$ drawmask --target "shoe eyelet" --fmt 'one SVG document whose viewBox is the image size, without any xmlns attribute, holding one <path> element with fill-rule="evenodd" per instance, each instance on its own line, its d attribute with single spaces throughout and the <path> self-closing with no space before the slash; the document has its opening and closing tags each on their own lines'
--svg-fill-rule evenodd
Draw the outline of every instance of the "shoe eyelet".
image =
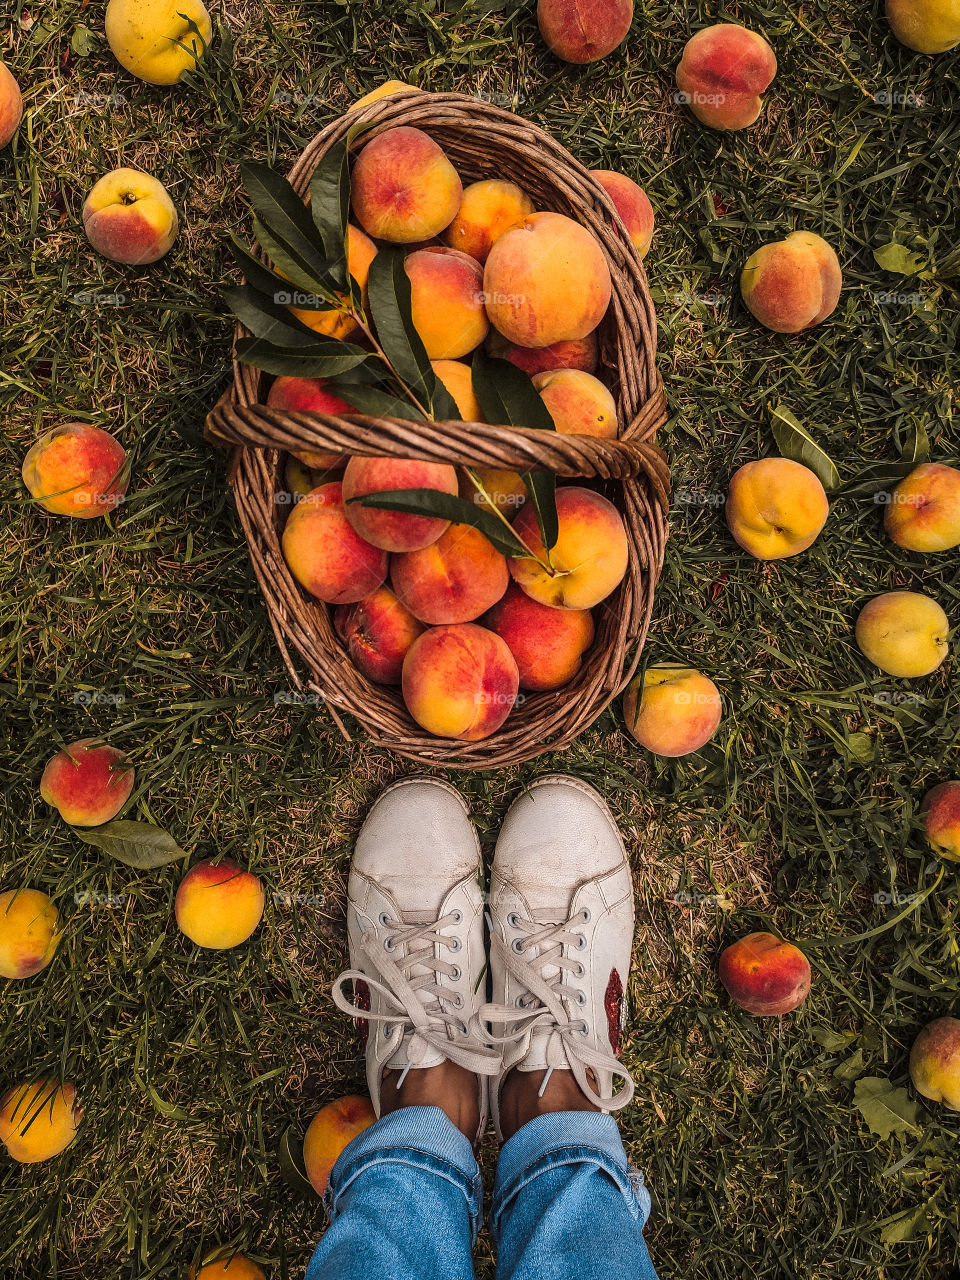
<svg viewBox="0 0 960 1280">
<path fill-rule="evenodd" d="M 590 923 L 592 917 L 589 908 L 584 908 L 581 913 L 584 923 L 586 924 Z"/>
<path fill-rule="evenodd" d="M 455 909 L 452 914 L 453 923 L 457 924 L 461 923 L 463 919 L 463 914 L 461 910 Z"/>
<path fill-rule="evenodd" d="M 574 972 L 576 977 L 581 978 L 585 976 L 585 968 L 582 963 L 578 963 L 576 970 Z"/>
<path fill-rule="evenodd" d="M 391 918 L 387 912 L 381 912 L 378 918 L 379 922 L 382 927 L 387 927 L 392 923 Z"/>
<path fill-rule="evenodd" d="M 459 966 L 454 966 L 453 971 L 451 975 L 452 981 L 459 982 L 462 976 L 462 972 Z"/>
<path fill-rule="evenodd" d="M 511 945 L 514 952 L 520 955 L 526 948 L 525 944 L 522 938 L 515 938 Z"/>
<path fill-rule="evenodd" d="M 455 953 L 458 952 L 462 949 L 462 940 L 457 937 L 449 939 L 448 944 L 449 950 Z"/>
<path fill-rule="evenodd" d="M 525 1008 L 525 997 L 522 995 L 518 995 L 515 999 L 515 1006 L 519 1008 Z"/>
<path fill-rule="evenodd" d="M 455 1009 L 462 1009 L 464 1005 L 464 999 L 461 993 L 458 992 L 450 999 Z"/>
<path fill-rule="evenodd" d="M 574 945 L 574 949 L 578 951 L 582 951 L 586 949 L 587 945 L 587 939 L 584 934 L 579 935 L 577 943 Z"/>
<path fill-rule="evenodd" d="M 386 952 L 393 952 L 395 948 L 395 944 L 392 936 L 389 936 L 383 939 L 383 947 Z"/>
<path fill-rule="evenodd" d="M 579 1033 L 583 1038 L 587 1038 L 589 1033 L 588 1023 L 584 1020 L 579 1023 Z"/>
<path fill-rule="evenodd" d="M 514 929 L 519 927 L 519 917 L 516 912 L 512 912 L 507 915 L 506 922 L 509 927 Z"/>
<path fill-rule="evenodd" d="M 584 1006 L 586 1003 L 586 994 L 581 990 L 576 993 L 575 1001 L 578 1006 Z"/>
</svg>

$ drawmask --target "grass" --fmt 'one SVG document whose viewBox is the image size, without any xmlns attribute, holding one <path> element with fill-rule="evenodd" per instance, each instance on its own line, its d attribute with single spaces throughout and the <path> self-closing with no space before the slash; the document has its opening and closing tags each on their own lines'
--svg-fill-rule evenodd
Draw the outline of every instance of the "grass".
<svg viewBox="0 0 960 1280">
<path fill-rule="evenodd" d="M 389 77 L 510 100 L 593 166 L 621 168 L 648 188 L 660 221 L 649 260 L 671 416 L 664 434 L 678 496 L 648 655 L 698 664 L 721 684 L 728 712 L 712 746 L 685 761 L 655 761 L 634 746 L 613 710 L 566 753 L 516 770 L 460 778 L 490 853 L 505 806 L 533 776 L 563 768 L 600 785 L 629 837 L 640 911 L 626 1059 L 638 1080 L 638 1102 L 622 1120 L 628 1148 L 655 1191 L 649 1246 L 662 1277 L 947 1279 L 957 1275 L 960 1119 L 923 1103 L 913 1128 L 885 1139 L 872 1133 L 854 1102 L 859 1076 L 905 1084 L 908 1046 L 926 1020 L 960 1010 L 957 870 L 926 855 L 914 815 L 927 788 L 959 772 L 956 660 L 914 685 L 876 675 L 852 646 L 851 624 L 866 598 L 897 585 L 927 590 L 960 619 L 956 557 L 903 554 L 883 537 L 879 508 L 856 481 L 923 426 L 935 457 L 957 464 L 957 216 L 960 81 L 956 56 L 916 57 L 889 38 L 877 0 L 802 0 L 690 5 L 643 0 L 626 49 L 589 69 L 563 68 L 542 48 L 531 3 L 404 4 L 343 0 L 226 8 L 213 54 L 195 84 L 168 91 L 137 83 L 117 68 L 101 36 L 101 6 L 55 0 L 40 10 L 16 2 L 0 23 L 0 48 L 27 91 L 27 116 L 14 147 L 0 156 L 3 516 L 0 675 L 3 710 L 0 887 L 29 884 L 55 894 L 69 928 L 58 958 L 42 977 L 2 989 L 0 1082 L 57 1069 L 76 1082 L 87 1113 L 82 1137 L 60 1161 L 28 1168 L 0 1163 L 0 1275 L 14 1277 L 171 1277 L 215 1243 L 234 1243 L 265 1262 L 270 1278 L 301 1275 L 323 1221 L 317 1204 L 292 1197 L 277 1172 L 281 1134 L 362 1081 L 355 1030 L 331 1008 L 327 986 L 345 961 L 344 890 L 351 845 L 369 801 L 406 766 L 362 742 L 344 743 L 320 708 L 275 704 L 289 687 L 248 562 L 219 457 L 202 440 L 202 418 L 227 381 L 230 326 L 217 295 L 230 273 L 222 235 L 247 224 L 235 167 L 247 155 L 286 166 L 321 125 L 362 91 Z M 233 855 L 266 879 L 266 921 L 250 945 L 217 956 L 188 946 L 170 921 L 179 868 L 134 873 L 77 842 L 38 797 L 42 764 L 61 744 L 96 732 L 128 750 L 139 772 L 128 814 L 164 824 L 193 856 Z M 806 556 L 766 567 L 738 553 L 715 502 L 737 464 L 773 450 L 769 406 L 787 405 L 833 456 L 845 480 L 824 535 Z M 702 129 L 673 98 L 672 70 L 691 31 L 724 18 L 761 28 L 777 49 L 781 69 L 758 126 L 728 137 Z M 66 418 L 112 428 L 135 458 L 132 496 L 109 522 L 72 523 L 34 510 L 19 483 L 19 463 L 37 432 Z M 826 234 L 844 262 L 845 290 L 834 318 L 800 339 L 763 332 L 739 303 L 737 270 L 754 247 L 797 226 Z M 184 218 L 179 243 L 159 265 L 130 273 L 95 256 L 80 231 L 81 200 L 96 178 L 121 162 L 152 170 L 168 187 Z M 732 1009 L 715 978 L 722 943 L 764 925 L 804 942 L 816 971 L 813 995 L 797 1015 L 764 1023 Z M 920 254 L 926 269 L 907 279 L 882 271 L 872 251 L 896 239 Z M 121 306 L 76 304 L 82 290 L 123 294 Z M 74 905 L 82 892 L 121 895 L 116 906 Z M 932 889 L 918 904 L 897 907 L 875 898 Z M 481 1238 L 479 1275 L 491 1275 L 489 1240 Z M 273 891 L 316 899 L 290 908 Z"/>
</svg>

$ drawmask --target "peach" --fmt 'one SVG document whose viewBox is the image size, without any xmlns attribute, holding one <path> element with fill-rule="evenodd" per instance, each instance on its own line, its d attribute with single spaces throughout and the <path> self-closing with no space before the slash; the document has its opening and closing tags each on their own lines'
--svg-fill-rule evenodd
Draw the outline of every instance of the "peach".
<svg viewBox="0 0 960 1280">
<path fill-rule="evenodd" d="M 786 458 L 770 457 L 743 465 L 731 479 L 725 510 L 728 527 L 737 543 L 758 560 L 777 560 L 799 554 L 810 547 L 822 531 L 829 513 L 829 503 L 822 483 L 813 471 L 801 464 Z"/>
<path fill-rule="evenodd" d="M 165 85 L 176 83 L 185 71 L 193 70 L 212 39 L 212 23 L 201 0 L 109 0 L 105 16 L 105 33 L 113 54 L 124 68 L 147 83 Z"/>
<path fill-rule="evenodd" d="M 309 309 L 291 305 L 289 309 L 294 316 L 310 329 L 322 335 L 341 340 L 349 338 L 358 331 L 358 324 L 350 313 L 350 299 L 342 294 L 342 307 L 327 309 Z M 369 237 L 351 223 L 347 229 L 347 270 L 360 288 L 363 301 L 366 308 L 366 292 L 370 267 L 377 253 L 377 247 Z"/>
<path fill-rule="evenodd" d="M 322 1196 L 326 1189 L 330 1174 L 340 1155 L 349 1143 L 376 1120 L 376 1115 L 369 1097 L 350 1095 L 322 1107 L 309 1125 L 304 1138 L 303 1156 L 308 1178 L 318 1195 Z"/>
<path fill-rule="evenodd" d="M 470 422 L 486 422 L 472 384 L 472 371 L 468 365 L 454 360 L 437 360 L 431 362 L 434 372 L 453 399 L 456 404 L 462 420 Z"/>
<path fill-rule="evenodd" d="M 469 469 L 476 477 L 483 489 L 483 494 L 466 471 L 461 478 L 460 496 L 476 504 L 491 506 L 511 521 L 527 501 L 528 493 L 521 474 L 508 469 L 478 467 Z"/>
<path fill-rule="evenodd" d="M 124 764 L 125 754 L 93 738 L 86 738 L 73 743 L 50 759 L 45 767 L 40 784 L 41 798 L 58 809 L 63 820 L 74 826 L 99 826 L 113 819 L 129 799 L 134 783 L 134 769 Z"/>
<path fill-rule="evenodd" d="M 586 64 L 599 60 L 617 48 L 627 36 L 633 19 L 633 0 L 539 0 L 537 14 L 541 35 L 550 49 L 559 59 L 576 64 Z"/>
<path fill-rule="evenodd" d="M 640 744 L 656 755 L 674 758 L 698 751 L 714 736 L 722 717 L 722 698 L 714 682 L 697 670 L 675 663 L 659 663 L 631 680 L 623 700 L 623 711 L 627 728 Z"/>
<path fill-rule="evenodd" d="M 870 662 L 889 675 L 910 678 L 922 677 L 932 673 L 943 663 L 950 649 L 947 639 L 950 627 L 946 614 L 938 603 L 924 594 L 906 591 L 894 591 L 874 598 L 865 605 L 858 616 L 855 633 L 858 646 Z"/>
<path fill-rule="evenodd" d="M 550 569 L 539 563 L 547 557 L 540 538 L 535 512 L 529 503 L 520 511 L 514 523 L 514 529 L 537 558 L 518 558 L 510 560 L 510 571 L 522 590 L 540 603 L 556 608 L 589 609 L 607 597 L 625 577 L 629 558 L 627 538 L 622 518 L 610 501 L 591 490 L 577 486 L 559 487 L 556 494 L 559 536 L 550 553 Z"/>
<path fill-rule="evenodd" d="M 354 457 L 349 460 L 344 476 L 343 489 L 347 518 L 358 534 L 370 543 L 387 551 L 400 552 L 418 550 L 436 541 L 450 522 L 435 517 L 402 513 L 362 506 L 349 500 L 380 492 L 423 488 L 453 495 L 458 494 L 458 483 L 455 468 L 445 464 L 381 457 Z"/>
<path fill-rule="evenodd" d="M 12 139 L 19 125 L 22 115 L 22 95 L 17 81 L 1 59 L 0 62 L 0 149 L 6 147 Z"/>
<path fill-rule="evenodd" d="M 363 147 L 353 166 L 351 196 L 353 213 L 368 235 L 391 242 L 409 244 L 431 239 L 445 229 L 457 214 L 462 199 L 462 184 L 455 169 L 439 145 L 427 134 L 416 128 L 401 126 L 382 132 Z"/>
<path fill-rule="evenodd" d="M 724 949 L 719 960 L 719 974 L 721 982 L 732 1000 L 745 1011 L 760 1016 L 775 1016 L 791 1012 L 806 1000 L 811 984 L 811 968 L 806 956 L 794 945 L 770 933 L 761 931 L 747 935 Z"/>
<path fill-rule="evenodd" d="M 950 1109 L 960 1112 L 960 1019 L 947 1016 L 936 1019 L 921 1030 L 912 1047 L 909 1060 L 909 1071 L 914 1086 L 921 1095 L 933 1101 L 943 1103 Z"/>
<path fill-rule="evenodd" d="M 418 88 L 399 80 L 389 80 L 362 96 L 353 103 L 349 110 L 354 110 L 385 97 L 400 93 L 421 92 Z"/>
<path fill-rule="evenodd" d="M 469 255 L 479 263 L 484 264 L 492 246 L 501 235 L 535 211 L 534 203 L 519 186 L 509 181 L 490 179 L 472 183 L 465 188 L 458 213 L 444 233 L 444 239 L 448 245 Z"/>
<path fill-rule="evenodd" d="M 477 261 L 460 251 L 443 247 L 432 247 L 413 252 L 406 258 L 405 269 L 411 285 L 411 312 L 414 325 L 431 360 L 455 359 L 472 351 L 486 338 L 489 328 L 483 301 L 483 269 Z"/>
<path fill-rule="evenodd" d="M 538 603 L 512 583 L 505 595 L 482 619 L 483 624 L 505 641 L 519 668 L 519 688 L 535 691 L 556 689 L 568 683 L 580 668 L 582 656 L 594 639 L 594 623 L 589 610 L 557 609 Z"/>
<path fill-rule="evenodd" d="M 327 472 L 315 470 L 309 467 L 294 455 L 289 455 L 284 466 L 284 479 L 287 489 L 295 501 L 304 497 L 314 489 L 327 482 L 332 478 Z"/>
<path fill-rule="evenodd" d="M 326 389 L 326 379 L 289 376 L 279 376 L 274 382 L 269 391 L 266 403 L 270 407 L 297 412 L 316 412 L 338 415 L 356 412 L 354 407 L 338 395 Z M 344 464 L 346 458 L 341 454 L 316 450 L 298 450 L 293 455 L 311 470 L 328 470 L 338 468 Z"/>
<path fill-rule="evenodd" d="M 47 895 L 37 890 L 22 889 L 0 892 L 0 977 L 11 979 L 23 979 L 41 972 L 51 961 L 62 936 L 58 929 L 58 912 Z"/>
<path fill-rule="evenodd" d="M 810 232 L 795 231 L 782 240 L 762 246 L 751 255 L 741 273 L 741 292 L 745 304 L 753 316 L 770 330 L 782 333 L 797 333 L 818 325 L 834 311 L 839 300 L 842 284 L 842 272 L 835 252 L 823 238 Z"/>
<path fill-rule="evenodd" d="M 387 684 L 400 684 L 403 661 L 411 644 L 424 631 L 424 627 L 387 587 L 381 587 L 363 600 L 352 604 L 339 606 L 334 613 L 334 625 L 355 665 L 368 679 Z"/>
<path fill-rule="evenodd" d="M 152 176 L 130 168 L 119 168 L 103 176 L 90 191 L 83 206 L 82 216 L 85 232 L 93 248 L 112 261 L 126 265 L 142 265 L 154 262 L 166 254 L 176 239 L 178 228 L 178 214 L 164 187 Z"/>
<path fill-rule="evenodd" d="M 76 1100 L 76 1090 L 73 1084 L 54 1079 L 44 1079 L 13 1086 L 0 1101 L 0 1139 L 13 1159 L 22 1164 L 37 1163 L 61 1154 L 73 1141 L 82 1118 L 82 1108 Z"/>
<path fill-rule="evenodd" d="M 529 348 L 542 348 L 558 342 L 582 340 L 598 326 L 608 307 L 612 290 L 610 272 L 601 247 L 590 231 L 566 216 L 552 212 L 534 213 L 496 240 L 487 259 L 484 272 L 484 290 L 489 320 L 510 343 Z"/>
<path fill-rule="evenodd" d="M 923 463 L 910 472 L 895 488 L 885 514 L 885 528 L 892 540 L 903 549 L 927 553 L 944 551 L 960 546 L 960 470 L 943 464 Z"/>
<path fill-rule="evenodd" d="M 188 1280 L 266 1280 L 265 1272 L 259 1266 L 244 1255 L 231 1252 L 227 1249 L 218 1248 L 210 1251 L 205 1257 L 198 1273 L 192 1266 L 188 1270 Z"/>
<path fill-rule="evenodd" d="M 886 15 L 894 35 L 905 46 L 920 53 L 933 55 L 950 50 L 960 43 L 960 0 L 886 0 Z"/>
<path fill-rule="evenodd" d="M 741 129 L 755 123 L 763 106 L 762 97 L 777 72 L 776 57 L 771 47 L 762 36 L 737 24 L 721 23 L 700 30 L 686 43 L 676 74 L 679 101 L 686 102 L 701 123 L 721 131 Z"/>
<path fill-rule="evenodd" d="M 537 374 L 532 380 L 546 405 L 558 432 L 566 434 L 577 434 L 616 439 L 618 431 L 617 404 L 608 388 L 593 375 L 577 369 L 560 369 Z"/>
<path fill-rule="evenodd" d="M 478 741 L 489 736 L 502 726 L 514 705 L 519 687 L 519 674 L 517 664 L 505 642 L 491 631 L 474 623 L 431 627 L 414 642 L 407 654 L 402 670 L 402 690 L 405 703 L 411 715 L 425 730 L 437 736 L 465 741 Z"/>
<path fill-rule="evenodd" d="M 935 786 L 925 796 L 921 806 L 925 834 L 931 848 L 943 858 L 960 862 L 960 781 L 948 781 Z"/>
<path fill-rule="evenodd" d="M 539 349 L 525 348 L 509 342 L 493 329 L 488 342 L 488 349 L 491 355 L 509 361 L 532 377 L 539 373 L 566 368 L 581 369 L 590 374 L 596 371 L 599 361 L 599 350 L 597 336 L 595 331 L 578 340 L 558 342 Z"/>
<path fill-rule="evenodd" d="M 203 948 L 220 950 L 234 947 L 246 941 L 258 927 L 264 911 L 265 897 L 263 886 L 259 878 L 230 860 L 223 859 L 216 863 L 208 860 L 196 863 L 184 876 L 178 888 L 175 901 L 175 915 L 179 929 L 192 941 Z"/>
<path fill-rule="evenodd" d="M 398 599 L 419 620 L 430 625 L 472 622 L 498 601 L 507 589 L 510 577 L 506 559 L 480 531 L 468 525 L 451 523 L 436 542 L 425 548 L 394 556 L 391 565 L 391 581 Z"/>
<path fill-rule="evenodd" d="M 628 177 L 616 171 L 594 170 L 590 173 L 600 184 L 610 197 L 627 231 L 641 258 L 645 257 L 650 247 L 654 231 L 654 213 L 649 199 L 645 191 Z"/>
<path fill-rule="evenodd" d="M 106 431 L 83 423 L 71 422 L 55 427 L 41 436 L 29 450 L 22 465 L 22 478 L 30 494 L 48 512 L 88 519 L 104 514 L 117 506 L 127 491 L 129 480 L 125 465 L 126 453 L 120 444 Z"/>
<path fill-rule="evenodd" d="M 283 531 L 282 548 L 287 563 L 296 580 L 317 599 L 332 604 L 353 603 L 369 595 L 383 583 L 387 575 L 388 557 L 382 549 L 373 546 L 358 534 L 348 517 L 344 502 L 342 485 L 333 480 L 313 490 L 294 506 Z"/>
</svg>

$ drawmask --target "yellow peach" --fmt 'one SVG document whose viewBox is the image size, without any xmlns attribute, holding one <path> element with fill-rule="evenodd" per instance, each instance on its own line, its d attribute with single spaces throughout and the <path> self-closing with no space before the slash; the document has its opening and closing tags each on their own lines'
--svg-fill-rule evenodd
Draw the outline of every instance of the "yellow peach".
<svg viewBox="0 0 960 1280">
<path fill-rule="evenodd" d="M 908 550 L 930 553 L 953 549 L 960 546 L 960 470 L 943 464 L 925 463 L 916 467 L 895 487 L 885 513 L 885 529 L 896 544 Z"/>
<path fill-rule="evenodd" d="M 382 98 L 402 93 L 421 92 L 418 88 L 399 80 L 391 79 L 357 99 L 349 109 L 356 110 Z"/>
<path fill-rule="evenodd" d="M 164 186 L 152 176 L 130 168 L 119 168 L 107 174 L 96 183 L 86 198 L 82 213 L 84 228 L 91 245 L 100 253 L 115 262 L 127 265 L 141 265 L 151 263 L 162 257 L 173 246 L 178 230 L 177 212 Z"/>
<path fill-rule="evenodd" d="M 829 513 L 829 503 L 822 483 L 812 470 L 790 459 L 771 457 L 746 464 L 737 471 L 731 480 L 725 510 L 728 526 L 738 544 L 757 559 L 777 560 L 798 554 L 810 547 L 822 531 Z"/>
<path fill-rule="evenodd" d="M 517 558 L 510 561 L 511 574 L 523 591 L 542 604 L 557 608 L 589 609 L 604 599 L 619 585 L 626 573 L 629 557 L 627 537 L 622 518 L 612 503 L 594 491 L 577 486 L 562 486 L 556 492 L 559 534 L 549 557 L 550 568 L 545 568 L 546 552 L 539 534 L 536 513 L 528 502 L 514 521 L 514 528 L 536 558 Z"/>
<path fill-rule="evenodd" d="M 930 674 L 942 664 L 950 650 L 947 638 L 950 628 L 946 614 L 938 603 L 924 594 L 907 591 L 895 591 L 876 597 L 867 603 L 861 611 L 856 622 L 856 638 L 858 646 L 869 661 L 887 674 L 908 678 L 916 678 Z"/>
<path fill-rule="evenodd" d="M 83 1113 L 77 1100 L 74 1084 L 53 1079 L 43 1079 L 14 1086 L 0 1101 L 0 1139 L 13 1159 L 22 1164 L 37 1163 L 59 1155 L 74 1141 Z"/>
<path fill-rule="evenodd" d="M 606 438 L 616 438 L 618 431 L 617 403 L 606 386 L 591 374 L 575 369 L 559 369 L 538 374 L 532 380 L 552 417 L 557 431 L 566 434 L 589 435 Z"/>
<path fill-rule="evenodd" d="M 0 149 L 7 146 L 13 137 L 22 118 L 22 95 L 17 81 L 1 59 L 0 61 Z"/>
<path fill-rule="evenodd" d="M 290 305 L 289 310 L 300 322 L 319 334 L 340 340 L 346 340 L 358 332 L 358 323 L 349 313 L 349 300 L 344 294 L 342 308 L 312 309 Z M 377 253 L 377 247 L 364 232 L 349 223 L 347 230 L 347 270 L 360 288 L 364 307 L 366 307 L 366 293 L 370 267 Z"/>
<path fill-rule="evenodd" d="M 410 253 L 404 264 L 411 288 L 411 313 L 414 326 L 431 360 L 451 360 L 473 351 L 486 338 L 489 327 L 483 300 L 483 271 L 479 263 L 464 253 L 444 247 L 433 247 Z"/>
<path fill-rule="evenodd" d="M 242 1254 L 232 1252 L 222 1249 L 216 1249 L 210 1251 L 205 1257 L 198 1272 L 191 1266 L 188 1270 L 188 1280 L 266 1280 L 265 1274 L 261 1267 Z"/>
<path fill-rule="evenodd" d="M 697 670 L 674 663 L 661 663 L 646 669 L 642 676 L 634 677 L 624 696 L 623 709 L 627 728 L 640 744 L 655 754 L 667 757 L 679 757 L 699 750 L 714 736 L 722 716 L 722 699 L 714 682 Z"/>
<path fill-rule="evenodd" d="M 453 360 L 436 360 L 431 362 L 434 372 L 455 402 L 462 420 L 470 422 L 486 422 L 472 384 L 472 373 L 469 365 Z"/>
<path fill-rule="evenodd" d="M 11 979 L 23 979 L 41 972 L 51 961 L 62 936 L 58 929 L 58 912 L 46 894 L 31 888 L 0 892 L 0 977 Z"/>
<path fill-rule="evenodd" d="M 462 195 L 462 184 L 455 169 L 439 145 L 427 134 L 416 128 L 401 126 L 382 132 L 363 147 L 353 166 L 351 190 L 352 209 L 363 229 L 371 236 L 391 242 L 409 244 L 431 239 L 447 227 L 458 211 Z"/>
<path fill-rule="evenodd" d="M 444 240 L 451 248 L 463 251 L 481 264 L 485 262 L 493 245 L 500 236 L 535 211 L 534 204 L 527 194 L 515 183 L 497 179 L 487 179 L 466 186 L 458 213 L 444 233 Z"/>
<path fill-rule="evenodd" d="M 923 54 L 937 54 L 954 48 L 960 41 L 960 0 L 886 0 L 886 14 L 895 37 L 907 47 Z"/>
<path fill-rule="evenodd" d="M 175 913 L 178 927 L 192 941 L 203 948 L 219 950 L 232 948 L 246 941 L 258 927 L 264 911 L 265 897 L 263 886 L 259 878 L 230 860 L 223 859 L 217 863 L 208 860 L 196 863 L 184 876 L 178 888 L 175 901 Z"/>
<path fill-rule="evenodd" d="M 960 1111 L 960 1019 L 942 1016 L 924 1027 L 915 1040 L 910 1052 L 909 1069 L 913 1085 L 922 1096 L 936 1102 L 942 1102 L 951 1110 Z"/>
<path fill-rule="evenodd" d="M 185 71 L 193 70 L 209 44 L 212 36 L 212 25 L 208 12 L 200 0 L 108 0 L 105 17 L 105 33 L 112 52 L 122 66 L 132 74 L 150 84 L 169 85 L 177 82 Z"/>
<path fill-rule="evenodd" d="M 309 1125 L 304 1138 L 303 1151 L 304 1164 L 311 1184 L 318 1195 L 324 1195 L 330 1174 L 339 1156 L 349 1143 L 375 1121 L 376 1115 L 369 1098 L 350 1094 L 322 1107 Z"/>
<path fill-rule="evenodd" d="M 373 546 L 358 533 L 351 522 L 343 500 L 343 489 L 340 483 L 332 481 L 315 488 L 295 505 L 285 525 L 282 537 L 282 548 L 286 562 L 297 581 L 316 598 L 328 604 L 353 603 L 369 595 L 382 584 L 387 574 L 388 558 L 383 550 Z"/>
</svg>

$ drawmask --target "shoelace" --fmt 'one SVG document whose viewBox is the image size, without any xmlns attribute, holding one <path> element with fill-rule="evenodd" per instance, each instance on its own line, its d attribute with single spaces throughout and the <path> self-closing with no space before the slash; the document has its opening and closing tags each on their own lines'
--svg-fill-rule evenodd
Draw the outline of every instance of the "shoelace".
<svg viewBox="0 0 960 1280">
<path fill-rule="evenodd" d="M 574 999 L 573 989 L 565 983 L 567 971 L 580 973 L 580 963 L 563 955 L 563 948 L 579 944 L 583 935 L 577 925 L 584 923 L 584 915 L 578 913 L 565 922 L 544 925 L 514 916 L 512 923 L 522 933 L 511 946 L 497 933 L 491 941 L 505 969 L 527 992 L 522 1005 L 484 1004 L 479 1013 L 480 1022 L 515 1026 L 501 1037 L 489 1036 L 491 1043 L 504 1045 L 514 1043 L 539 1030 L 546 1030 L 559 1038 L 568 1065 L 582 1092 L 605 1111 L 619 1110 L 630 1102 L 634 1094 L 634 1081 L 615 1056 L 591 1045 L 584 1037 L 589 1028 L 585 1020 L 570 1020 L 563 999 Z M 592 1085 L 588 1073 L 608 1072 L 624 1081 L 623 1086 L 608 1098 Z M 554 1069 L 549 1066 L 539 1092 L 543 1095 Z M 552 981 L 546 981 L 543 970 L 553 967 L 557 972 Z M 522 953 L 539 949 L 539 954 L 525 960 Z"/>
<path fill-rule="evenodd" d="M 497 1075 L 503 1054 L 480 1042 L 480 1030 L 473 1017 L 466 1019 L 444 1006 L 453 1002 L 451 992 L 439 985 L 439 975 L 455 978 L 459 967 L 437 956 L 435 946 L 453 947 L 455 939 L 443 934 L 442 929 L 461 920 L 460 912 L 449 914 L 432 923 L 407 925 L 381 917 L 383 927 L 395 926 L 395 931 L 380 937 L 372 930 L 362 936 L 360 946 L 379 978 L 361 970 L 347 970 L 336 979 L 331 992 L 338 1009 L 351 1016 L 400 1026 L 403 1037 L 419 1040 L 456 1064 L 478 1075 Z M 356 982 L 363 982 L 380 997 L 385 1007 L 383 1012 L 366 1011 L 355 1003 Z M 413 1064 L 408 1043 L 408 1060 L 397 1084 L 399 1088 Z M 354 1000 L 349 1000 L 342 990 L 348 981 L 354 983 Z M 425 968 L 427 972 L 410 977 L 413 967 Z"/>
</svg>

